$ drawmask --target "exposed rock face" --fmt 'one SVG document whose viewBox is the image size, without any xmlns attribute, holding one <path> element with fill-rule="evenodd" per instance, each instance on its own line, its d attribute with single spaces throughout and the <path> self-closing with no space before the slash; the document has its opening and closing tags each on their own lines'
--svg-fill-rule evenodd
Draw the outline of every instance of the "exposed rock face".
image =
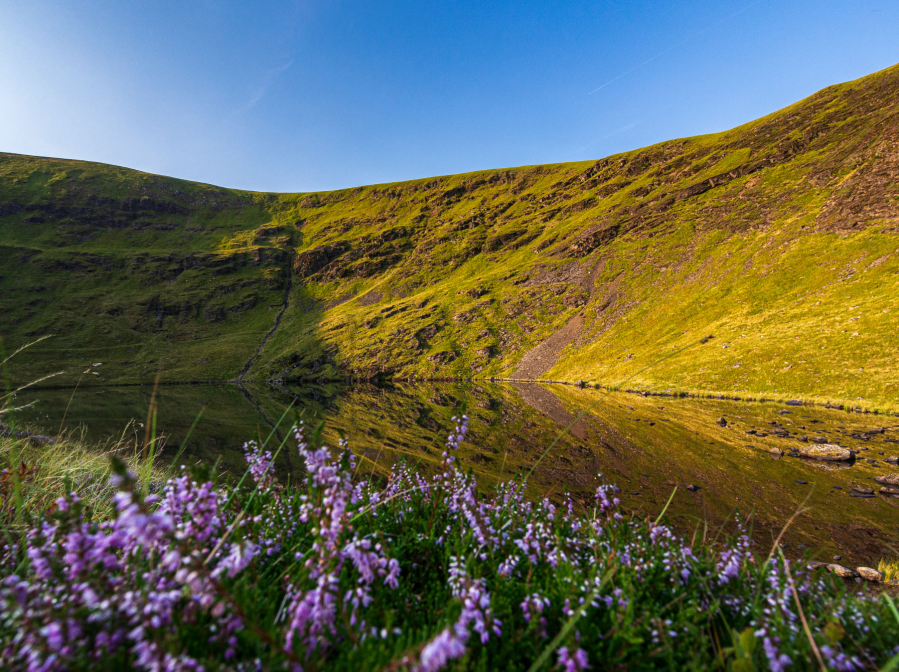
<svg viewBox="0 0 899 672">
<path fill-rule="evenodd" d="M 852 453 L 847 449 L 841 447 L 835 444 L 817 444 L 813 445 L 799 447 L 799 455 L 807 458 L 825 461 L 849 461 L 852 457 Z"/>
<path fill-rule="evenodd" d="M 297 255 L 294 264 L 294 272 L 301 277 L 308 277 L 312 275 L 325 267 L 333 260 L 341 256 L 346 250 L 346 245 L 342 244 L 336 244 L 334 245 L 326 245 L 311 249 Z"/>
</svg>

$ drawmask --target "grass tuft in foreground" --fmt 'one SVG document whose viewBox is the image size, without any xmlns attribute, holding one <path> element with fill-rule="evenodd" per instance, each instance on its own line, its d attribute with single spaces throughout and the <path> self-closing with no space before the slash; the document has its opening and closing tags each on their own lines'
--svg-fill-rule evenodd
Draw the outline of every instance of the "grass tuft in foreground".
<svg viewBox="0 0 899 672">
<path fill-rule="evenodd" d="M 70 491 L 75 491 L 86 505 L 94 508 L 107 506 L 116 489 L 110 483 L 112 458 L 121 460 L 145 482 L 160 484 L 166 476 L 157 463 L 155 451 L 152 460 L 135 447 L 136 441 L 123 437 L 100 446 L 88 444 L 75 433 L 65 433 L 55 437 L 34 435 L 26 431 L 15 431 L 0 423 L 0 517 L 0 521 L 8 522 L 25 511 L 44 511 L 53 505 L 55 500 Z"/>
<path fill-rule="evenodd" d="M 716 550 L 687 544 L 663 524 L 623 517 L 612 485 L 600 486 L 590 510 L 525 500 L 523 481 L 506 482 L 487 495 L 478 492 L 474 478 L 456 467 L 454 455 L 468 428 L 463 417 L 449 438 L 440 472 L 429 480 L 400 463 L 383 487 L 355 479 L 355 458 L 344 444 L 334 453 L 301 424 L 294 431 L 306 469 L 304 482 L 286 488 L 272 476 L 276 453 L 251 442 L 246 447 L 249 469 L 238 485 L 220 484 L 213 473 L 185 470 L 167 481 L 158 495 L 148 495 L 124 464 L 116 462 L 112 501 L 88 503 L 75 489 L 57 500 L 53 510 L 32 518 L 23 534 L 8 528 L 0 557 L 0 664 L 4 669 L 291 670 L 429 670 L 646 669 L 872 669 L 899 658 L 895 634 L 899 617 L 893 601 L 853 595 L 833 577 L 813 574 L 779 556 L 758 555 L 745 534 Z"/>
</svg>

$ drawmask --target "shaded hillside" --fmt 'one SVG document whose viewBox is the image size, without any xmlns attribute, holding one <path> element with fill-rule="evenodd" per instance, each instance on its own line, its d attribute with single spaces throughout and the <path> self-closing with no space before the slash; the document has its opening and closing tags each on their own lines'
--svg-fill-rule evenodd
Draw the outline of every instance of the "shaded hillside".
<svg viewBox="0 0 899 672">
<path fill-rule="evenodd" d="M 630 378 L 628 387 L 775 394 L 893 406 L 895 331 L 899 237 L 899 70 L 899 65 L 860 80 L 828 88 L 799 103 L 729 132 L 673 141 L 596 161 L 505 169 L 313 194 L 262 194 L 223 189 L 98 164 L 0 154 L 0 306 L 6 350 L 43 335 L 53 335 L 20 357 L 14 375 L 23 379 L 64 368 L 69 383 L 91 362 L 105 382 L 152 382 L 159 368 L 166 380 L 331 378 L 340 376 L 553 378 L 615 384 Z M 691 349 L 645 367 L 691 343 Z"/>
</svg>

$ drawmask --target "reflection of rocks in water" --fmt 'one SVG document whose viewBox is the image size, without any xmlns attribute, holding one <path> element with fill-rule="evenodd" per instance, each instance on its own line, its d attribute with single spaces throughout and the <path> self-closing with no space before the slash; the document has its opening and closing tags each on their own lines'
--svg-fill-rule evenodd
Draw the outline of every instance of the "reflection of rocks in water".
<svg viewBox="0 0 899 672">
<path fill-rule="evenodd" d="M 437 394 L 429 398 L 429 402 L 438 406 L 451 408 L 458 405 L 458 400 L 450 394 Z"/>
<path fill-rule="evenodd" d="M 475 406 L 481 409 L 486 410 L 496 410 L 499 406 L 499 401 L 489 396 L 485 399 L 479 399 L 475 404 Z"/>
<path fill-rule="evenodd" d="M 839 471 L 852 469 L 851 463 L 845 462 L 831 462 L 809 461 L 804 463 L 808 466 L 821 470 L 828 471 Z"/>
<path fill-rule="evenodd" d="M 522 399 L 533 408 L 548 416 L 562 428 L 566 428 L 575 423 L 569 430 L 570 434 L 581 440 L 585 440 L 587 436 L 587 430 L 582 420 L 575 422 L 575 416 L 569 413 L 558 399 L 551 391 L 536 383 L 513 383 L 513 387 L 517 390 Z"/>
</svg>

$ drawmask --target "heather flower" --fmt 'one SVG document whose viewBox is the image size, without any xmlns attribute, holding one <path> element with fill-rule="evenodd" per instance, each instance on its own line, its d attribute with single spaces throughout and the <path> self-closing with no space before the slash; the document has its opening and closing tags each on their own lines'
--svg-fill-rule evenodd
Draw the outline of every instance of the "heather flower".
<svg viewBox="0 0 899 672">
<path fill-rule="evenodd" d="M 265 491 L 269 490 L 275 481 L 274 474 L 274 459 L 271 451 L 267 450 L 263 452 L 256 441 L 251 441 L 244 444 L 244 448 L 245 458 L 249 466 L 249 473 L 260 490 Z"/>
<path fill-rule="evenodd" d="M 461 657 L 466 651 L 465 641 L 467 637 L 460 637 L 452 630 L 448 628 L 443 630 L 431 641 L 424 646 L 417 663 L 412 666 L 413 672 L 435 672 L 444 668 L 449 661 Z"/>
<path fill-rule="evenodd" d="M 558 665 L 566 672 L 582 672 L 589 667 L 589 660 L 586 652 L 582 648 L 577 648 L 570 653 L 568 647 L 562 646 L 556 652 L 558 659 Z"/>
</svg>

